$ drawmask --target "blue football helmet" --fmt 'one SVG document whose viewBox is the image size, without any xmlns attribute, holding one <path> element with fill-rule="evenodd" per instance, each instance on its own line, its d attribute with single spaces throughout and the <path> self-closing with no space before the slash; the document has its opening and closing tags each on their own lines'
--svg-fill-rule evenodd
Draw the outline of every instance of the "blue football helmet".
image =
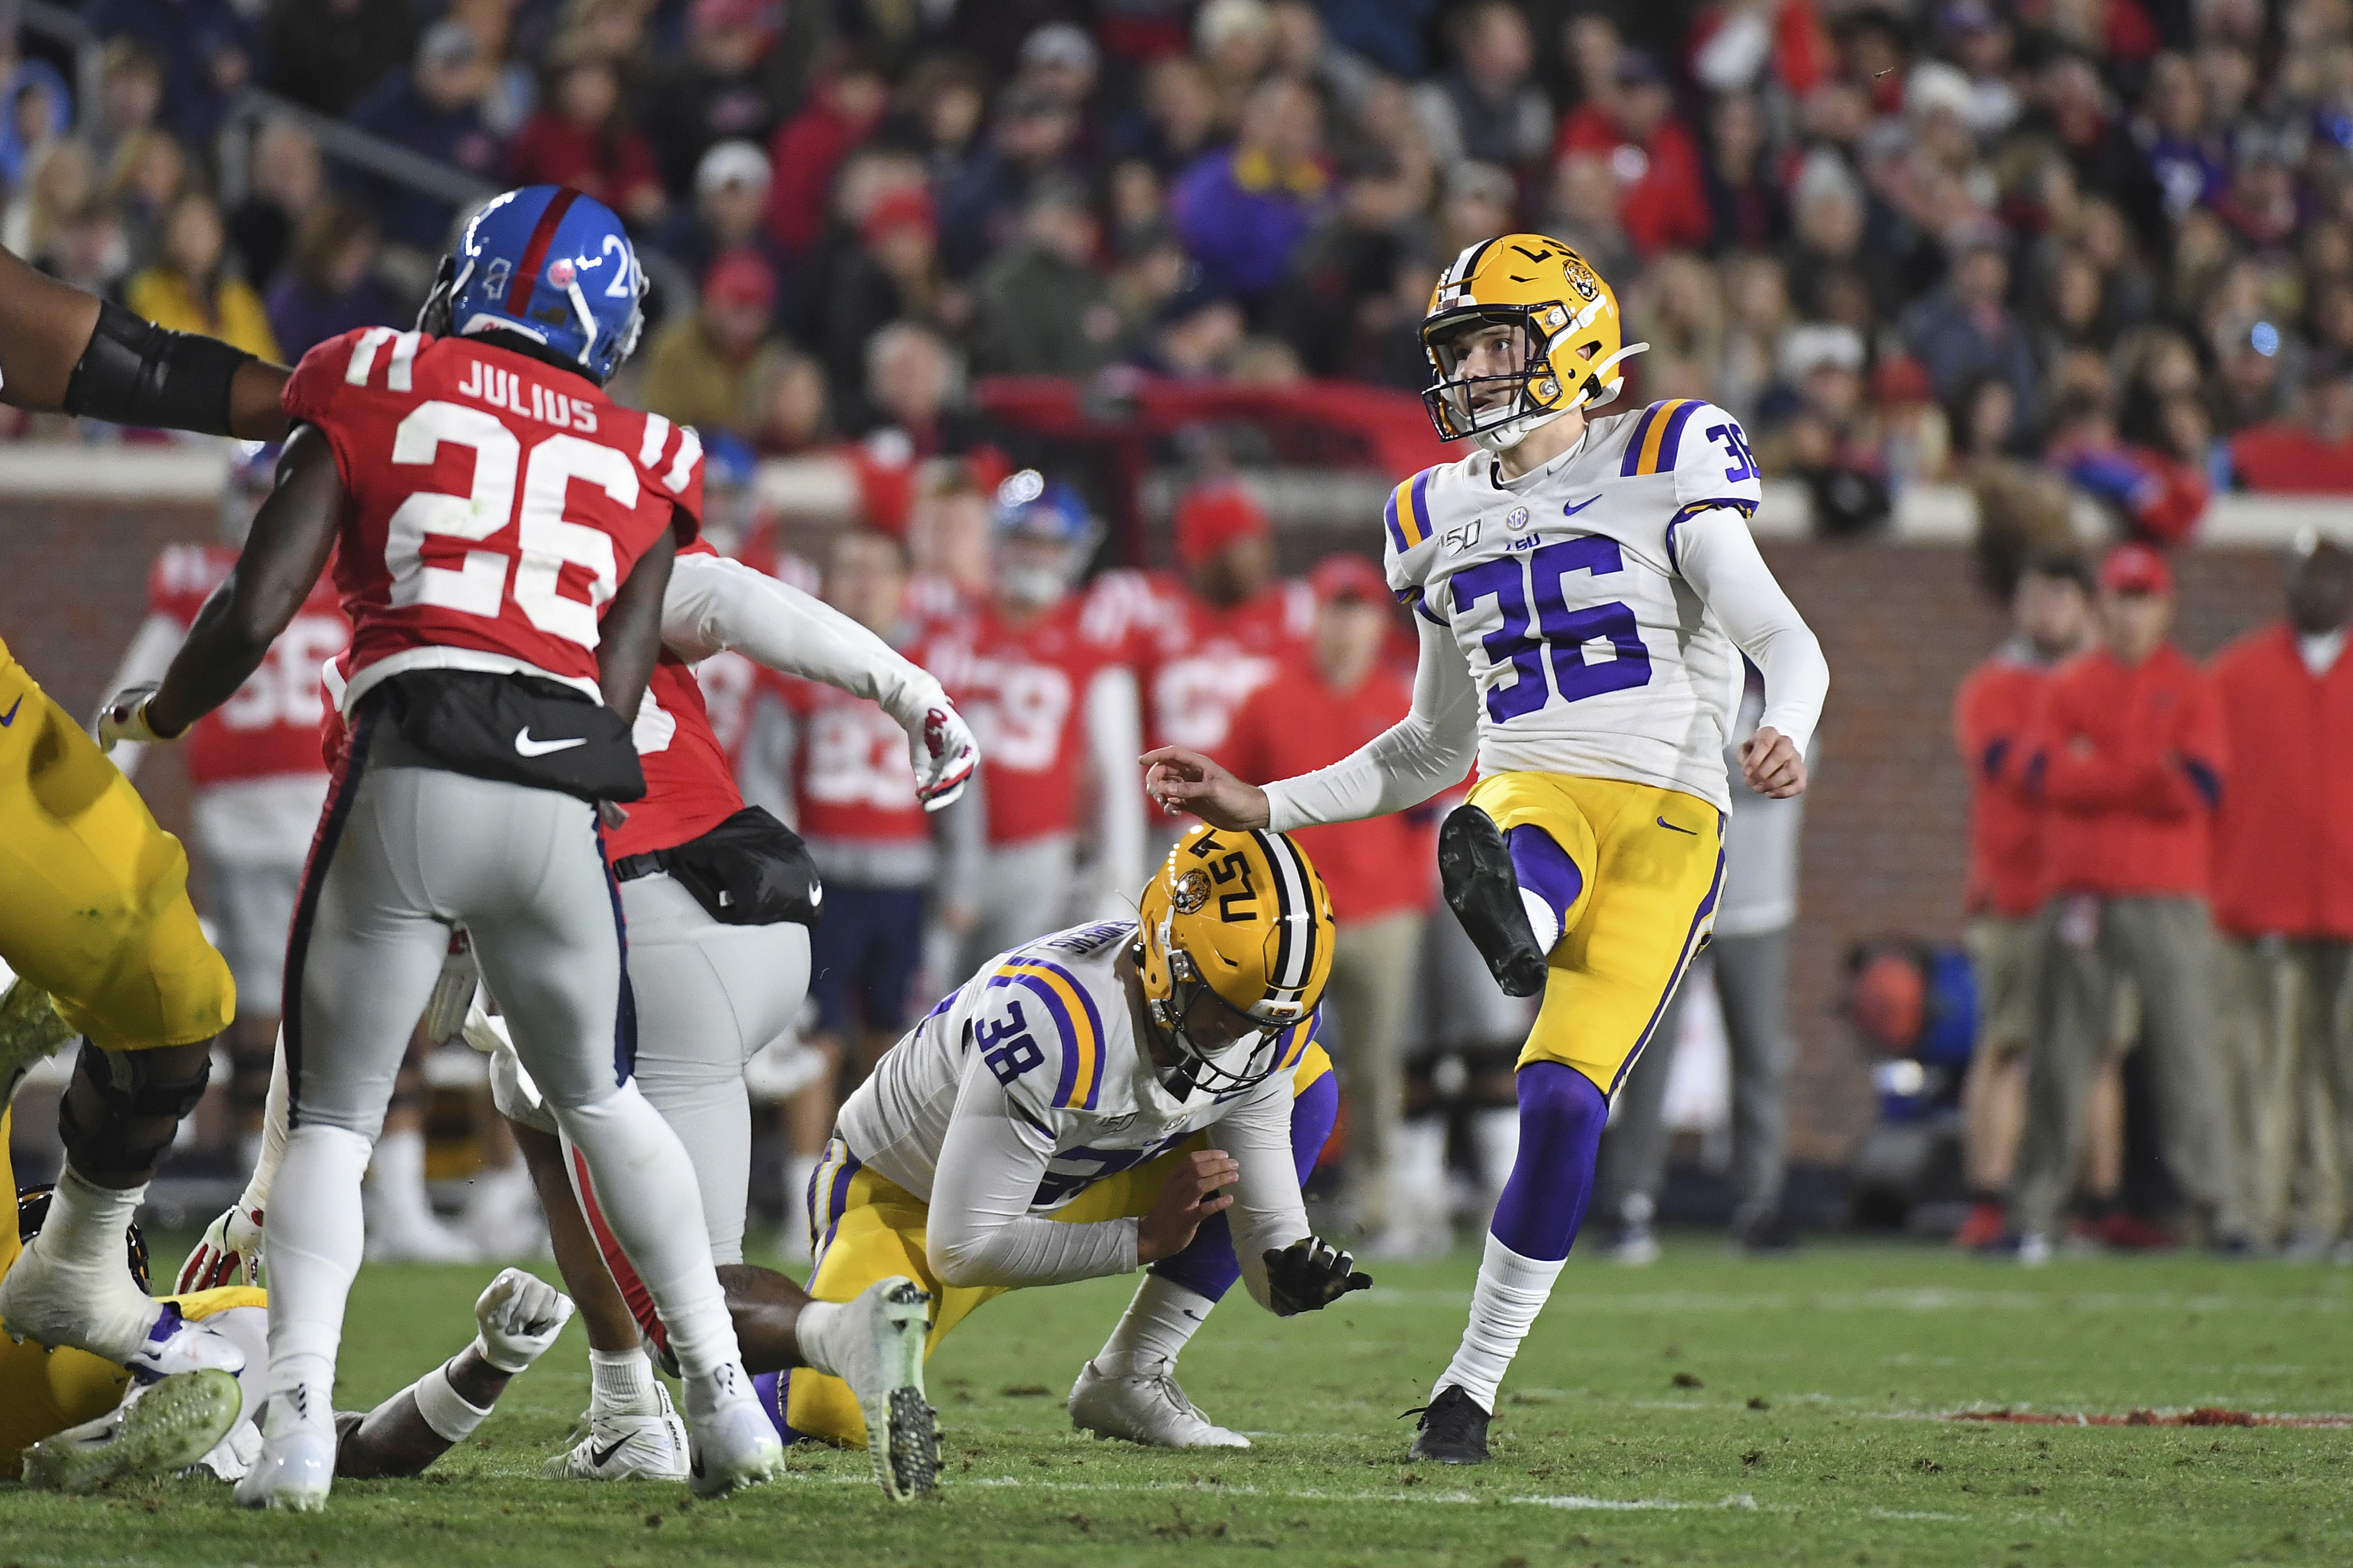
<svg viewBox="0 0 2353 1568">
<path fill-rule="evenodd" d="M 1082 572 L 1101 539 L 1103 531 L 1084 500 L 1069 484 L 1047 479 L 1035 469 L 1023 469 L 1007 478 L 997 489 L 992 517 L 997 587 L 1007 597 L 1026 605 L 1050 605 L 1060 598 Z"/>
<path fill-rule="evenodd" d="M 419 330 L 437 335 L 470 335 L 493 330 L 516 333 L 573 361 L 599 384 L 606 384 L 636 347 L 644 324 L 641 306 L 648 282 L 620 219 L 602 203 L 569 187 L 533 184 L 494 196 L 469 219 L 455 255 L 447 257 L 418 320 Z"/>
</svg>

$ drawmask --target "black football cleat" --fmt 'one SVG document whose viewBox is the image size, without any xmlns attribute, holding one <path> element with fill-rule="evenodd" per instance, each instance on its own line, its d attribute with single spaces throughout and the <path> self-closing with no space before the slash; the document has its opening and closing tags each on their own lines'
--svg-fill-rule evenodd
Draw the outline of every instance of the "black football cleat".
<svg viewBox="0 0 2353 1568">
<path fill-rule="evenodd" d="M 1481 1464 L 1490 1459 L 1486 1431 L 1492 1416 L 1460 1385 L 1448 1385 L 1426 1406 L 1405 1414 L 1420 1415 L 1409 1456 L 1409 1462 L 1433 1462 L 1451 1465 Z"/>
<path fill-rule="evenodd" d="M 1545 989 L 1547 964 L 1521 900 L 1516 876 L 1503 831 L 1484 811 L 1466 805 L 1448 816 L 1440 830 L 1438 853 L 1443 896 L 1504 993 L 1514 997 L 1535 996 Z"/>
</svg>

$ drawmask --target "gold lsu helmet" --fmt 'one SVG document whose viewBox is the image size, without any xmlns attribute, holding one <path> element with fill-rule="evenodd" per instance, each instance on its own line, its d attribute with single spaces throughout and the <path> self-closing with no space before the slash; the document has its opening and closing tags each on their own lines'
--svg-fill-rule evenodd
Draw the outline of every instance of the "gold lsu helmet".
<svg viewBox="0 0 2353 1568">
<path fill-rule="evenodd" d="M 1286 834 L 1267 830 L 1229 831 L 1197 824 L 1172 849 L 1140 900 L 1136 962 L 1153 1022 L 1169 1033 L 1184 1055 L 1188 1082 L 1221 1094 L 1240 1092 L 1271 1077 L 1283 1064 L 1283 1040 L 1291 1026 L 1312 1017 L 1330 977 L 1335 931 L 1328 892 L 1313 865 Z M 1205 997 L 1212 999 L 1208 1026 L 1192 1010 Z"/>
<path fill-rule="evenodd" d="M 1537 426 L 1571 411 L 1607 405 L 1623 387 L 1619 363 L 1649 344 L 1622 345 L 1623 321 L 1613 290 L 1576 250 L 1555 238 L 1523 232 L 1468 246 L 1439 278 L 1421 330 L 1421 342 L 1436 379 L 1422 394 L 1428 414 L 1442 440 L 1473 437 L 1492 451 L 1507 450 Z M 1479 329 L 1490 326 L 1518 328 L 1523 358 L 1516 373 L 1463 375 L 1464 345 Z M 1489 392 L 1511 392 L 1493 407 L 1481 408 Z"/>
</svg>

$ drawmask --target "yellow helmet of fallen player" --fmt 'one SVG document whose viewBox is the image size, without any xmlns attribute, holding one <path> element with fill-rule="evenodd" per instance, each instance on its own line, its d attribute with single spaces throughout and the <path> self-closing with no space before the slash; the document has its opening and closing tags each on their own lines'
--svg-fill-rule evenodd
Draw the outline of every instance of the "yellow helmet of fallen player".
<svg viewBox="0 0 2353 1568">
<path fill-rule="evenodd" d="M 1620 310 L 1612 289 L 1577 251 L 1556 239 L 1535 234 L 1511 234 L 1467 247 L 1440 277 L 1421 330 L 1421 341 L 1435 378 L 1422 395 L 1426 409 L 1441 439 L 1473 437 L 1491 451 L 1506 451 L 1535 428 L 1574 410 L 1607 405 L 1621 389 L 1620 362 L 1650 345 L 1623 345 Z M 1466 374 L 1470 349 L 1483 342 L 1517 357 L 1510 369 Z"/>
<path fill-rule="evenodd" d="M 1178 841 L 1140 898 L 1136 963 L 1153 1022 L 1168 1033 L 1183 1056 L 1189 1082 L 1222 1094 L 1239 1092 L 1266 1079 L 1282 1065 L 1285 1032 L 1314 1013 L 1330 975 L 1335 931 L 1328 892 L 1313 865 L 1286 834 L 1267 830 L 1229 831 L 1198 824 Z"/>
</svg>

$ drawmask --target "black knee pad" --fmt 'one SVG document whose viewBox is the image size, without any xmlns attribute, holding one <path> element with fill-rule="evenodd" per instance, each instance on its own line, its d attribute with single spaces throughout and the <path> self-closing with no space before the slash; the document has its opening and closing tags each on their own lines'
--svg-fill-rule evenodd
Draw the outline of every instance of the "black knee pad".
<svg viewBox="0 0 2353 1568">
<path fill-rule="evenodd" d="M 139 1172 L 148 1170 L 174 1141 L 179 1122 L 196 1107 L 208 1084 L 212 1065 L 208 1050 L 193 1071 L 175 1078 L 164 1073 L 156 1051 L 108 1052 L 82 1040 L 75 1075 L 96 1096 L 100 1109 L 87 1120 L 76 1108 L 77 1096 L 70 1088 L 59 1100 L 59 1132 L 69 1163 L 85 1173 Z"/>
</svg>

